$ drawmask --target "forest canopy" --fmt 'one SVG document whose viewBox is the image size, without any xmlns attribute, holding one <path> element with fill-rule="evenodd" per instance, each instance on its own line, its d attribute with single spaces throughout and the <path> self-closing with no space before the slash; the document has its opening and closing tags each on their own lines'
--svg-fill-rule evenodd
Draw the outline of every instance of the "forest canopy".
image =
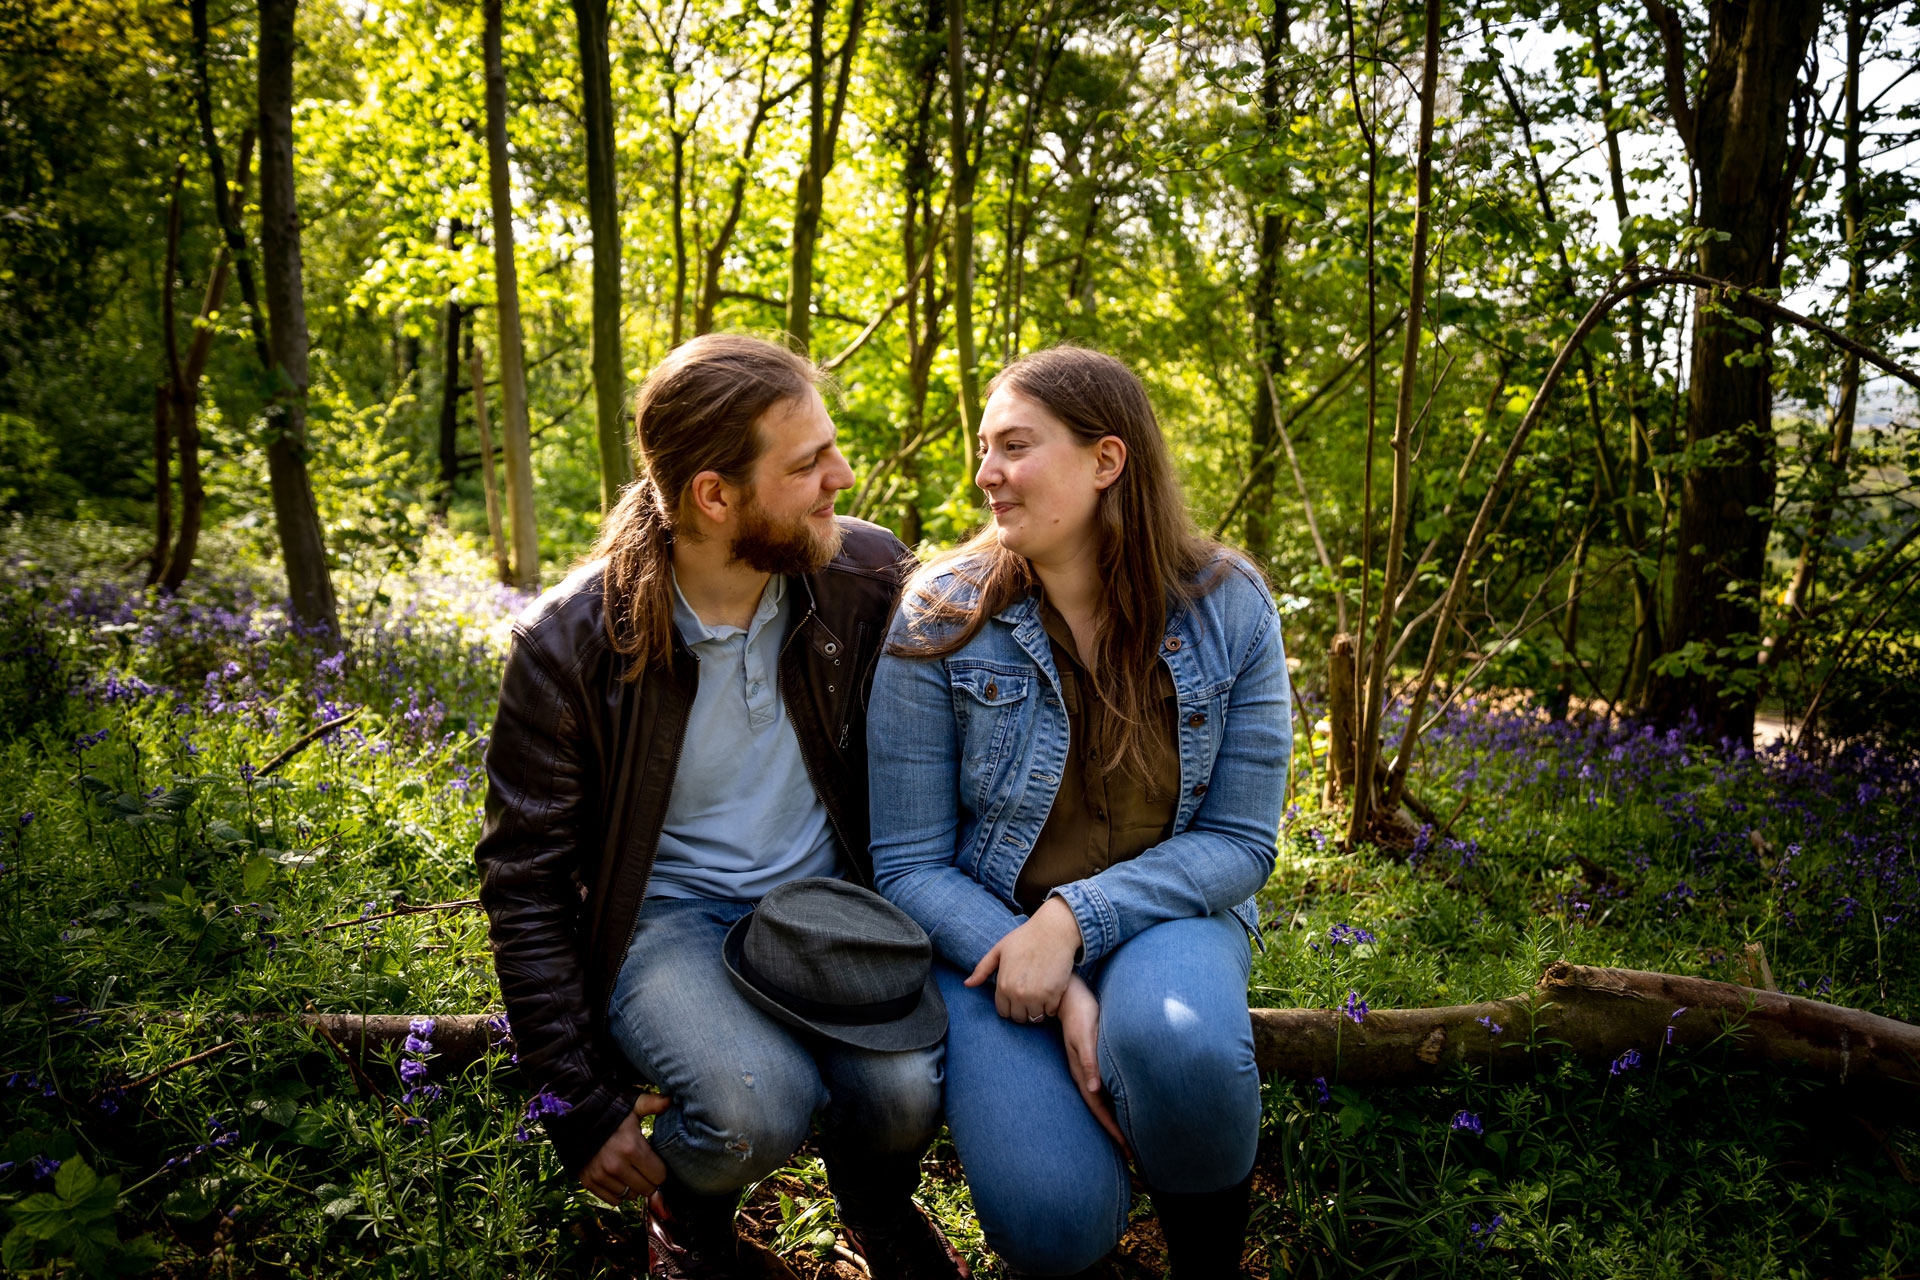
<svg viewBox="0 0 1920 1280">
<path fill-rule="evenodd" d="M 5 7 L 0 145 L 0 502 L 19 512 L 161 523 L 150 568 L 172 586 L 192 568 L 187 523 L 277 532 L 297 613 L 339 626 L 327 571 L 409 551 L 436 520 L 485 538 L 492 463 L 503 575 L 528 587 L 580 555 L 633 466 L 625 407 L 646 371 L 678 341 L 717 329 L 785 336 L 835 372 L 841 440 L 859 478 L 841 510 L 889 525 L 910 543 L 951 544 L 981 519 L 969 461 L 983 382 L 1016 354 L 1059 341 L 1090 343 L 1126 359 L 1150 385 L 1201 526 L 1247 549 L 1281 591 L 1294 651 L 1318 671 L 1334 632 L 1356 633 L 1364 740 L 1374 742 L 1391 686 L 1470 683 L 1536 689 L 1550 709 L 1636 710 L 1744 740 L 1759 708 L 1837 735 L 1901 730 L 1915 662 L 1913 459 L 1920 7 L 1877 2 L 1152 6 L 819 0 L 793 7 L 722 0 L 413 3 L 57 0 Z M 1570 344 L 1590 306 L 1618 293 Z"/>
</svg>

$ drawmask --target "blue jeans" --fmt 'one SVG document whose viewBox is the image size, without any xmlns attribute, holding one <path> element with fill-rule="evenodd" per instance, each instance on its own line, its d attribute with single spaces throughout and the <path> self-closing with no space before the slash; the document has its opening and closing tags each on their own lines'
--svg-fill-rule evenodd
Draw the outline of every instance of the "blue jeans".
<svg viewBox="0 0 1920 1280">
<path fill-rule="evenodd" d="M 1197 1194 L 1233 1186 L 1251 1171 L 1258 1137 L 1261 1100 L 1246 997 L 1250 958 L 1247 933 L 1235 916 L 1225 912 L 1156 924 L 1125 942 L 1102 963 L 1092 983 L 1101 1005 L 1098 1056 L 1104 1087 L 1149 1188 Z M 936 960 L 935 975 L 950 1012 L 946 1093 L 948 1121 L 986 1240 L 1012 1269 L 1039 1275 L 1069 1275 L 1089 1267 L 1115 1245 L 1127 1225 L 1131 1189 L 1124 1155 L 1089 1112 L 1070 1077 L 1057 1023 L 1021 1026 L 997 1015 L 990 985 L 968 989 L 962 971 Z"/>
<path fill-rule="evenodd" d="M 654 1119 L 650 1142 L 676 1179 L 694 1192 L 708 1195 L 735 1191 L 781 1167 L 809 1135 L 816 1112 L 821 1116 L 821 1145 L 843 1220 L 858 1224 L 888 1214 L 919 1183 L 918 1161 L 940 1125 L 943 1078 L 942 1047 L 890 1053 L 855 1048 L 784 1025 L 743 999 L 728 976 L 721 959 L 725 931 L 754 908 L 746 901 L 656 898 L 647 900 L 610 1003 L 610 1026 L 617 1043 L 642 1076 L 672 1099 L 672 1106 Z"/>
</svg>

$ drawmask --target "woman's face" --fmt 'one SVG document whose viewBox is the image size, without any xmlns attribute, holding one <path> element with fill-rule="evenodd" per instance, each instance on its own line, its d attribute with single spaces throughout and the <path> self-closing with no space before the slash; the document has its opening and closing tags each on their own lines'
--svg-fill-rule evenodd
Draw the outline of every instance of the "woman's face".
<svg viewBox="0 0 1920 1280">
<path fill-rule="evenodd" d="M 1116 436 L 1084 444 L 1067 425 L 1035 401 L 1004 385 L 992 394 L 982 414 L 980 433 L 982 457 L 975 481 L 987 496 L 1003 546 L 1043 566 L 1067 563 L 1087 550 L 1095 536 L 1095 518 L 1100 492 L 1117 480 L 1125 464 L 1126 448 Z"/>
</svg>

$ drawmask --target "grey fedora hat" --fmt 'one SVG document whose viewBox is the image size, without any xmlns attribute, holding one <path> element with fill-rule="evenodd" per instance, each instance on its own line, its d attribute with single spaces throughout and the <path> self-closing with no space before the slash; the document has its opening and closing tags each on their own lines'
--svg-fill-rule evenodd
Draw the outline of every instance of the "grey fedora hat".
<svg viewBox="0 0 1920 1280">
<path fill-rule="evenodd" d="M 892 1051 L 925 1048 L 939 1042 L 946 1032 L 947 1010 L 931 976 L 931 942 L 910 916 L 875 893 L 842 880 L 815 876 L 785 883 L 765 894 L 754 911 L 731 926 L 723 945 L 723 959 L 733 983 L 750 1002 L 782 1022 L 856 1047 Z"/>
</svg>

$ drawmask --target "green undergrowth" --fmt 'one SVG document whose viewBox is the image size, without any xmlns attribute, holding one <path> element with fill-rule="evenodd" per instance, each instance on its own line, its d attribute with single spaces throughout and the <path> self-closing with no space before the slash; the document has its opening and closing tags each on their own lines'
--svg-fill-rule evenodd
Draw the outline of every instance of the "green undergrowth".
<svg viewBox="0 0 1920 1280">
<path fill-rule="evenodd" d="M 7 1272 L 212 1275 L 634 1274 L 636 1217 L 606 1211 L 566 1181 L 528 1112 L 535 1099 L 503 1049 L 461 1073 L 402 1071 L 401 1050 L 355 1060 L 287 1019 L 302 1010 L 448 1014 L 498 1009 L 482 916 L 468 907 L 390 916 L 401 908 L 469 900 L 484 784 L 480 764 L 513 595 L 488 584 L 485 562 L 454 540 L 431 537 L 409 572 L 343 577 L 349 631 L 344 660 L 296 632 L 272 601 L 272 580 L 240 546 L 179 600 L 157 600 L 121 576 L 140 535 L 94 526 L 14 526 L 0 534 L 0 1220 Z M 1463 708 L 1437 730 L 1421 793 L 1454 827 L 1424 831 L 1412 852 L 1344 851 L 1310 801 L 1291 808 L 1253 967 L 1252 1002 L 1352 1010 L 1458 1003 L 1524 992 L 1554 959 L 1732 977 L 1756 941 L 1785 989 L 1911 1019 L 1920 1005 L 1914 948 L 1913 761 L 1874 754 L 1756 758 L 1633 729 L 1556 726 L 1522 713 Z M 1329 1081 L 1269 1080 L 1249 1266 L 1261 1275 L 1893 1276 L 1920 1271 L 1920 1148 L 1909 1120 L 1800 1079 L 1709 1052 L 1599 1069 L 1550 1062 L 1535 1079 L 1493 1086 L 1467 1072 L 1439 1087 L 1364 1090 Z M 745 1221 L 807 1276 L 828 1273 L 837 1228 L 818 1162 L 806 1153 L 751 1193 Z M 924 1199 L 986 1276 L 995 1274 L 945 1142 L 930 1155 Z M 1162 1259 L 1145 1197 L 1114 1265 L 1124 1275 L 1159 1275 Z M 302 734 L 353 716 L 265 773 Z M 1315 783 L 1304 733 L 1296 796 Z"/>
</svg>

